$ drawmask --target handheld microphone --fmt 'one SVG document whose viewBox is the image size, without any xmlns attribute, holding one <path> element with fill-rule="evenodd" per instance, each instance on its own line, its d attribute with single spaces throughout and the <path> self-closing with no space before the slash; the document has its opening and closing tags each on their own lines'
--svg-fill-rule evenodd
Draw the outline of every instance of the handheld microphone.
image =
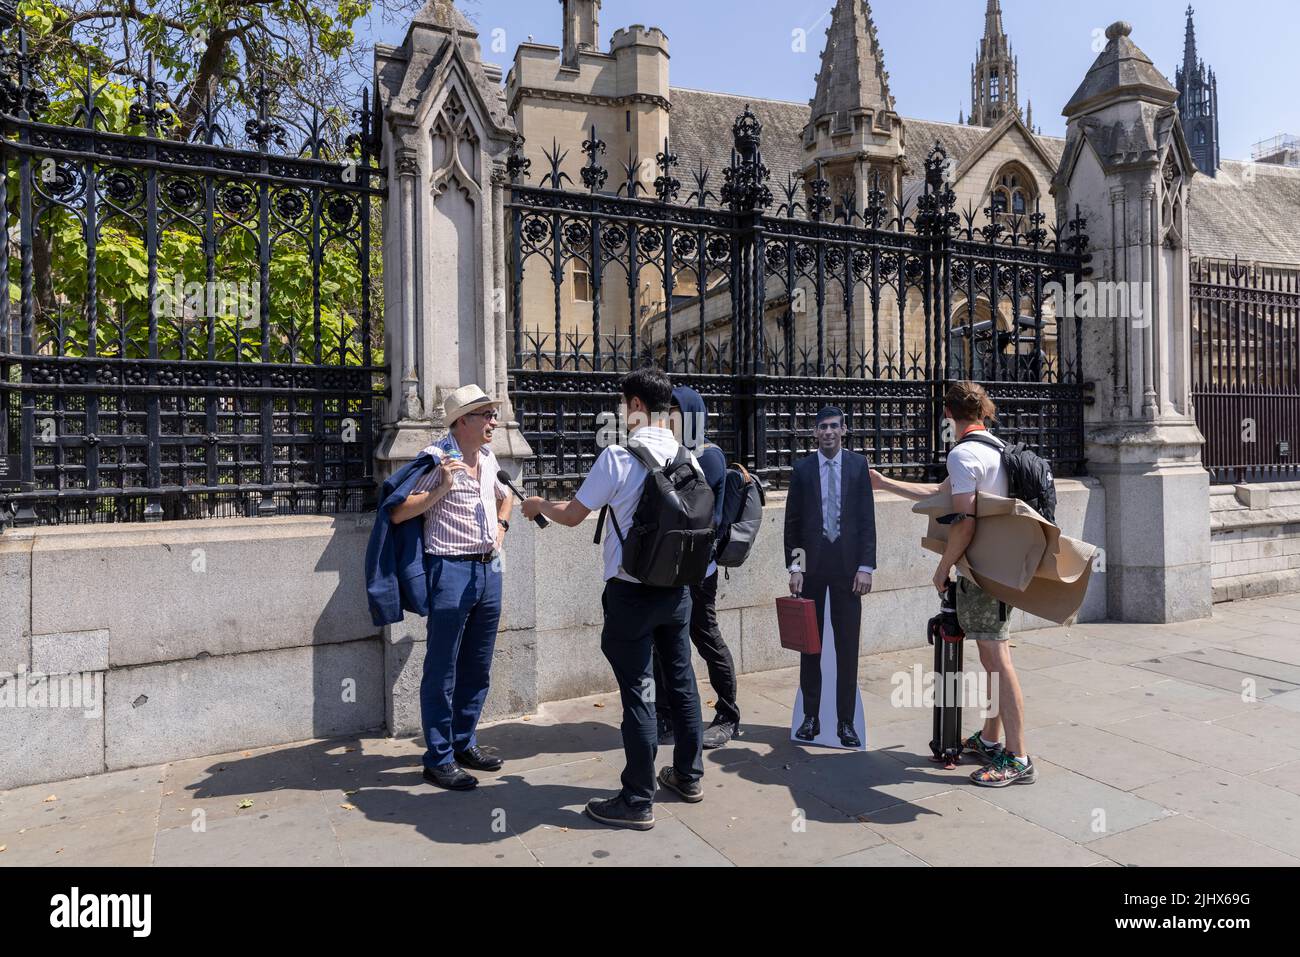
<svg viewBox="0 0 1300 957">
<path fill-rule="evenodd" d="M 508 487 L 521 501 L 528 497 L 516 487 L 508 474 L 505 470 L 499 470 L 497 477 L 500 482 Z M 533 519 L 539 528 L 545 528 L 549 526 L 550 522 L 544 515 L 539 514 Z"/>
</svg>

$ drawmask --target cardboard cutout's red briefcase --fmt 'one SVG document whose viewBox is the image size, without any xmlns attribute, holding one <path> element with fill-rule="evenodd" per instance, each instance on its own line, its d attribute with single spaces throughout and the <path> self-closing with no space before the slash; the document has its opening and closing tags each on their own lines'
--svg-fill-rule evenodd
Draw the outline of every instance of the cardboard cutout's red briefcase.
<svg viewBox="0 0 1300 957">
<path fill-rule="evenodd" d="M 818 626 L 815 603 L 809 599 L 790 597 L 776 598 L 777 613 L 781 647 L 809 654 L 819 654 L 821 650 L 821 636 Z"/>
</svg>

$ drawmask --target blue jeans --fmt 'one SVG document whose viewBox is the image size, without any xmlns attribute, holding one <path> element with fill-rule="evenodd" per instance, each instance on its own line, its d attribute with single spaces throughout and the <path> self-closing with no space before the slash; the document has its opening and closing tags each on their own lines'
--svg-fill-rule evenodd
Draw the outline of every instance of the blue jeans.
<svg viewBox="0 0 1300 957">
<path fill-rule="evenodd" d="M 430 609 L 427 627 L 426 655 L 420 690 L 421 715 L 427 749 L 422 761 L 429 768 L 452 763 L 454 752 L 467 750 L 476 744 L 475 730 L 488 692 L 491 665 L 501 609 L 501 574 L 499 565 L 429 556 Z"/>
<path fill-rule="evenodd" d="M 652 804 L 656 788 L 655 758 L 657 754 L 656 695 L 665 695 L 674 730 L 673 765 L 683 782 L 696 782 L 703 776 L 701 708 L 692 664 L 689 634 L 691 600 L 689 588 L 657 588 L 610 578 L 603 593 L 604 626 L 600 645 L 614 672 L 620 690 L 623 709 L 622 735 L 627 765 L 621 777 L 623 798 L 631 807 Z M 652 665 L 652 647 L 658 653 L 665 681 L 657 688 Z"/>
</svg>

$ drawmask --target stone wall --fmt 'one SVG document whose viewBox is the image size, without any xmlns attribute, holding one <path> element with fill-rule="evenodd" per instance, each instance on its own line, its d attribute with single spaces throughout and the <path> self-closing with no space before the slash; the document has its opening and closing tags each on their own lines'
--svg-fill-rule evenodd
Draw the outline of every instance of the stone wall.
<svg viewBox="0 0 1300 957">
<path fill-rule="evenodd" d="M 1214 487 L 1211 493 L 1211 566 L 1214 602 L 1220 602 L 1300 591 L 1300 482 Z"/>
<path fill-rule="evenodd" d="M 305 739 L 387 728 L 397 735 L 418 732 L 418 688 L 425 644 L 425 619 L 412 617 L 388 630 L 371 626 L 365 598 L 363 560 L 373 514 L 12 530 L 0 535 L 0 769 L 0 788 Z M 532 713 L 543 702 L 607 691 L 615 686 L 599 647 L 601 566 L 592 518 L 575 530 L 516 522 L 506 539 L 505 606 L 486 718 Z M 864 604 L 863 654 L 921 646 L 936 602 L 928 583 L 936 558 L 918 547 L 925 523 L 896 496 L 881 496 L 877 506 L 879 562 L 875 593 Z M 773 599 L 787 588 L 781 557 L 783 496 L 773 495 L 757 547 L 748 564 L 719 583 L 720 623 L 743 672 L 792 667 L 798 660 L 777 641 Z M 1087 480 L 1059 482 L 1059 518 L 1067 533 L 1103 545 L 1105 508 L 1100 486 Z M 1082 618 L 1105 617 L 1105 574 L 1094 575 Z M 72 687 L 87 695 L 51 708 L 51 696 Z M 1017 614 L 1015 628 L 1042 626 Z"/>
</svg>

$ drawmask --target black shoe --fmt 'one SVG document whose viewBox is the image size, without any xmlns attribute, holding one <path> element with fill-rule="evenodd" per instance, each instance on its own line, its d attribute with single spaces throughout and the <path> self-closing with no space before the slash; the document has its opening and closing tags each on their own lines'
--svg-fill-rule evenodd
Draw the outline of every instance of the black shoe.
<svg viewBox="0 0 1300 957">
<path fill-rule="evenodd" d="M 813 741 L 820 732 L 819 718 L 810 716 L 805 718 L 803 722 L 795 733 L 796 738 L 803 741 Z"/>
<path fill-rule="evenodd" d="M 455 791 L 465 791 L 475 788 L 478 783 L 478 779 L 467 773 L 453 762 L 433 768 L 425 767 L 423 771 L 424 780 L 437 787 Z"/>
<path fill-rule="evenodd" d="M 594 820 L 608 826 L 643 831 L 651 829 L 655 823 L 652 804 L 636 808 L 630 807 L 620 795 L 610 799 L 593 799 L 587 803 L 585 810 L 587 815 Z"/>
<path fill-rule="evenodd" d="M 455 762 L 462 767 L 485 772 L 494 772 L 501 769 L 503 765 L 502 759 L 484 752 L 481 748 L 476 745 L 464 751 L 454 752 Z"/>
<path fill-rule="evenodd" d="M 850 748 L 858 748 L 862 745 L 857 735 L 851 722 L 847 721 L 838 721 L 837 733 L 843 746 Z"/>
<path fill-rule="evenodd" d="M 661 746 L 671 746 L 674 742 L 674 732 L 671 720 L 661 715 L 657 715 L 657 743 Z"/>
<path fill-rule="evenodd" d="M 658 774 L 657 779 L 660 785 L 672 791 L 688 803 L 698 803 L 704 799 L 702 784 L 698 781 L 688 783 L 681 779 L 674 767 L 669 766 L 662 769 Z"/>
<path fill-rule="evenodd" d="M 718 716 L 703 733 L 703 749 L 708 750 L 720 748 L 726 745 L 739 731 L 739 726 L 737 722 L 731 721 Z"/>
</svg>

